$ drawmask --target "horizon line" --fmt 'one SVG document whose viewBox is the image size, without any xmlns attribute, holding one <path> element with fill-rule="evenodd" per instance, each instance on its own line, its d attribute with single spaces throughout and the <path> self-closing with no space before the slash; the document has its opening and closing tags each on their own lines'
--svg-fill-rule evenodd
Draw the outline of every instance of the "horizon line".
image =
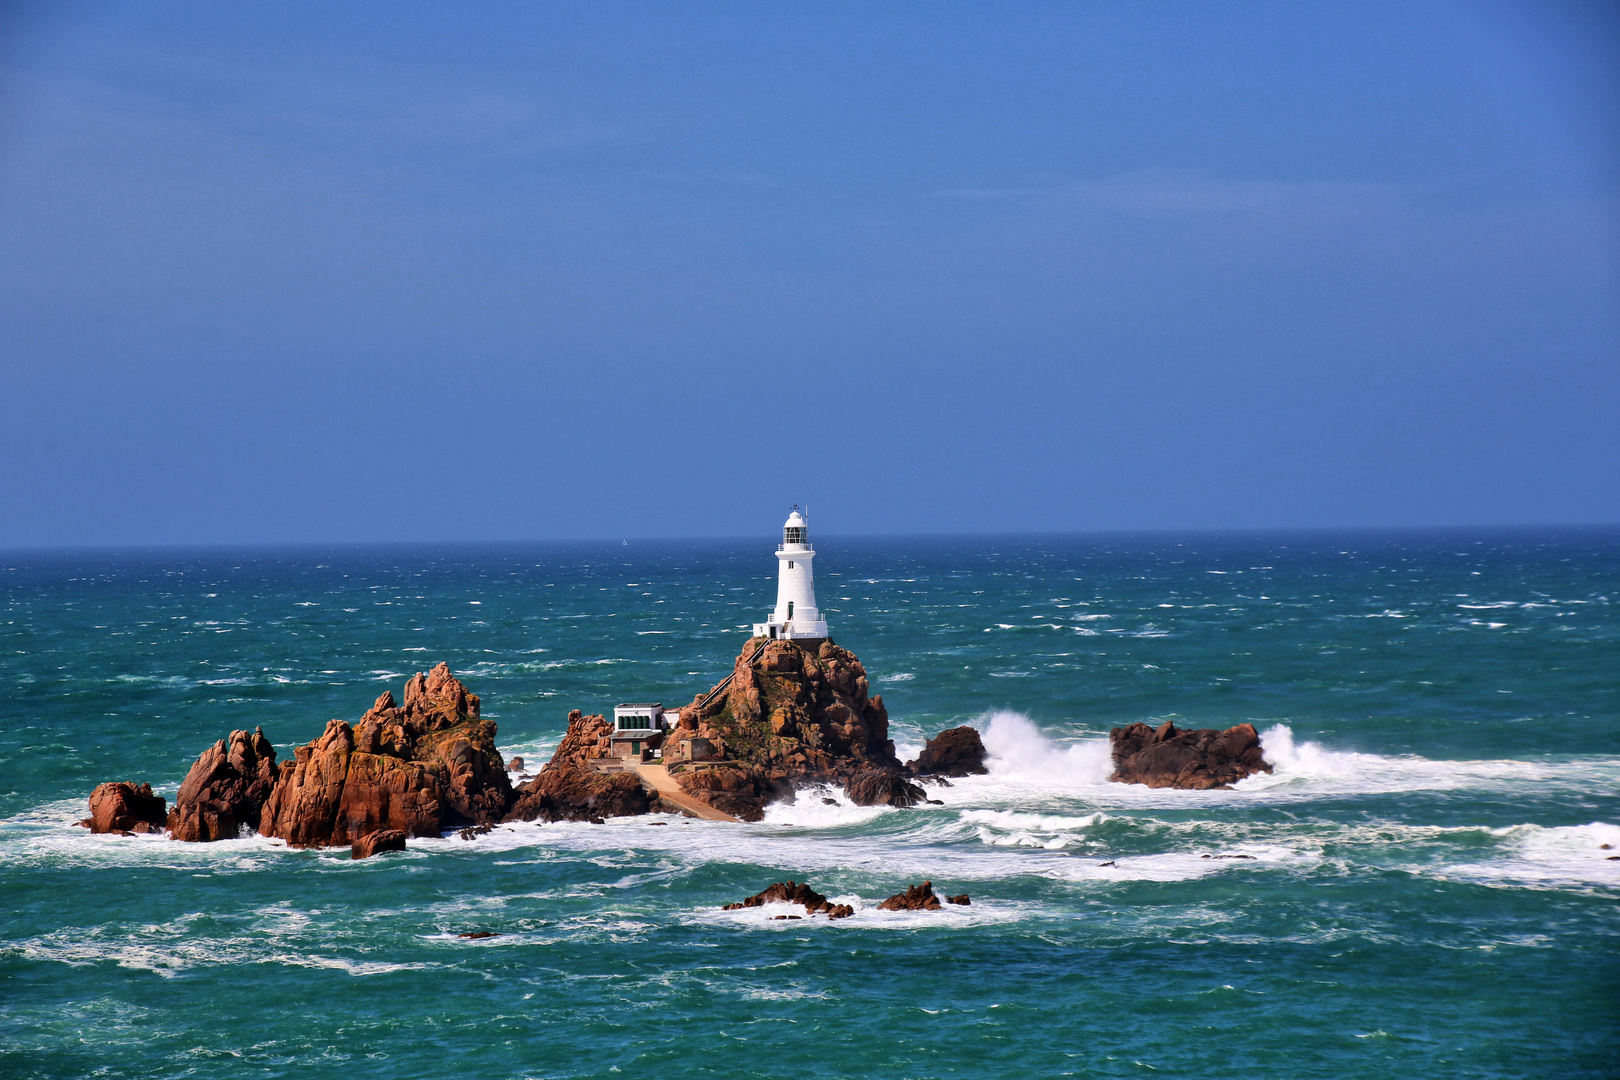
<svg viewBox="0 0 1620 1080">
<path fill-rule="evenodd" d="M 973 531 L 947 532 L 826 533 L 825 538 L 840 541 L 896 540 L 1031 540 L 1043 538 L 1308 535 L 1394 533 L 1412 534 L 1591 531 L 1620 530 L 1620 521 L 1514 524 L 1260 526 L 1028 530 L 1011 532 Z M 182 541 L 137 541 L 43 545 L 0 545 L 2 555 L 65 553 L 117 553 L 121 551 L 236 551 L 269 549 L 366 548 L 458 548 L 595 544 L 643 546 L 647 545 L 729 543 L 759 539 L 774 534 L 770 532 L 633 538 L 620 534 L 572 537 L 484 539 L 346 540 L 288 540 Z"/>
</svg>

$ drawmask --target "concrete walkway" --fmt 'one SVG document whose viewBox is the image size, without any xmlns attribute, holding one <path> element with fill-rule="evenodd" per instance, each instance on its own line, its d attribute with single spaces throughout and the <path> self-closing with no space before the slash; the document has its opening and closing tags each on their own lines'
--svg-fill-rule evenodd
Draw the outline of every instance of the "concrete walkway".
<svg viewBox="0 0 1620 1080">
<path fill-rule="evenodd" d="M 682 790 L 663 764 L 636 764 L 629 767 L 635 768 L 642 780 L 656 790 L 662 798 L 701 819 L 718 821 L 739 822 L 739 819 L 715 809 L 693 798 Z"/>
</svg>

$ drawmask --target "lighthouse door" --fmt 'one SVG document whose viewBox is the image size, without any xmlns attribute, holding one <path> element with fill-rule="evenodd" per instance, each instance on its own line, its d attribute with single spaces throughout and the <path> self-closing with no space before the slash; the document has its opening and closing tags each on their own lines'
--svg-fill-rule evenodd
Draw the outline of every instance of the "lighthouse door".
<svg viewBox="0 0 1620 1080">
<path fill-rule="evenodd" d="M 787 613 L 786 617 L 788 621 L 793 618 L 794 602 L 790 600 L 787 607 Z"/>
</svg>

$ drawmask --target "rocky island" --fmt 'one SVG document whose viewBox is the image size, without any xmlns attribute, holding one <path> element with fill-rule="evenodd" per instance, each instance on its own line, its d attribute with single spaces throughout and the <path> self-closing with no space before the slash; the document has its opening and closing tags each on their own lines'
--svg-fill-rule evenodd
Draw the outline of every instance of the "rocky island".
<svg viewBox="0 0 1620 1080">
<path fill-rule="evenodd" d="M 172 809 L 145 784 L 103 783 L 91 796 L 91 817 L 81 823 L 98 832 L 154 832 L 164 828 L 176 840 L 203 842 L 237 837 L 245 826 L 299 848 L 350 845 L 355 858 L 402 848 L 406 839 L 458 829 L 467 839 L 501 822 L 589 820 L 670 810 L 720 820 L 760 821 L 770 802 L 792 802 L 805 787 L 837 787 L 855 805 L 909 807 L 927 801 L 921 783 L 986 773 L 985 748 L 977 730 L 964 725 L 941 732 L 908 764 L 898 760 L 890 737 L 888 713 L 857 656 L 833 642 L 815 600 L 811 568 L 815 553 L 797 506 L 783 525 L 777 606 L 744 645 L 727 677 L 677 711 L 658 705 L 618 705 L 614 720 L 573 710 L 559 745 L 539 774 L 515 788 L 495 742 L 498 727 L 480 716 L 480 703 L 443 663 L 406 681 L 399 701 L 385 691 L 357 721 L 330 720 L 323 733 L 280 762 L 262 730 L 233 732 L 200 754 L 180 786 Z M 1268 771 L 1253 726 L 1186 731 L 1137 723 L 1111 732 L 1115 781 L 1197 789 L 1227 787 L 1255 771 Z"/>
</svg>

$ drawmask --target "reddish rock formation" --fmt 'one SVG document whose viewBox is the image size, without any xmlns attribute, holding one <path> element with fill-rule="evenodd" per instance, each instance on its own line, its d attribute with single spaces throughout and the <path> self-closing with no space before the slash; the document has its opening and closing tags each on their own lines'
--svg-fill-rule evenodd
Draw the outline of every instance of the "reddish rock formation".
<svg viewBox="0 0 1620 1080">
<path fill-rule="evenodd" d="M 1179 730 L 1168 720 L 1156 729 L 1137 722 L 1109 733 L 1115 770 L 1109 780 L 1158 788 L 1207 789 L 1228 787 L 1251 774 L 1272 772 L 1272 767 L 1263 760 L 1259 737 L 1253 725 L 1243 723 L 1222 731 L 1214 729 Z"/>
<path fill-rule="evenodd" d="M 933 892 L 930 881 L 926 881 L 919 885 L 910 886 L 905 892 L 893 895 L 879 905 L 879 910 L 902 911 L 940 910 L 942 906 L 939 899 Z"/>
<path fill-rule="evenodd" d="M 967 906 L 971 904 L 970 897 L 966 894 L 960 894 L 956 896 L 948 896 L 945 901 L 950 904 Z"/>
<path fill-rule="evenodd" d="M 744 763 L 725 763 L 705 768 L 685 770 L 674 774 L 677 783 L 686 793 L 722 812 L 744 821 L 757 822 L 764 818 L 764 805 L 775 797 L 791 797 L 791 787 L 762 768 Z"/>
<path fill-rule="evenodd" d="M 405 684 L 403 706 L 386 691 L 354 726 L 333 719 L 321 737 L 297 749 L 294 760 L 282 763 L 275 786 L 260 816 L 259 831 L 300 847 L 347 843 L 378 830 L 397 830 L 409 836 L 436 836 L 446 826 L 501 821 L 512 798 L 510 782 L 495 744 L 496 724 L 479 717 L 479 703 L 442 663 L 425 675 L 419 673 Z"/>
<path fill-rule="evenodd" d="M 565 766 L 544 769 L 539 776 L 518 788 L 516 801 L 503 820 L 510 821 L 596 821 L 614 816 L 630 816 L 648 813 L 653 809 L 653 800 L 636 774 L 627 771 L 598 772 L 588 767 Z"/>
<path fill-rule="evenodd" d="M 167 826 L 173 838 L 188 841 L 208 841 L 237 838 L 241 825 L 257 826 L 265 803 L 277 780 L 275 750 L 257 727 L 252 734 L 234 730 L 227 740 L 220 740 L 198 757 L 178 790 L 175 805 L 168 815 Z"/>
<path fill-rule="evenodd" d="M 525 760 L 520 756 L 513 756 L 507 764 L 507 768 L 509 772 L 523 773 L 525 769 Z"/>
<path fill-rule="evenodd" d="M 545 768 L 549 769 L 564 765 L 583 765 L 592 760 L 609 756 L 609 742 L 613 728 L 612 722 L 601 715 L 583 715 L 578 709 L 569 712 L 564 736 Z"/>
<path fill-rule="evenodd" d="M 771 903 L 791 903 L 802 904 L 810 915 L 825 913 L 832 920 L 851 916 L 854 912 L 850 905 L 831 904 L 824 895 L 816 892 L 805 883 L 796 883 L 790 880 L 784 883 L 775 883 L 760 893 L 747 898 L 743 901 L 724 905 L 722 909 L 727 911 L 758 907 Z M 791 918 L 791 916 L 777 916 L 777 918 Z"/>
<path fill-rule="evenodd" d="M 402 734 L 411 749 L 407 757 L 442 769 L 446 824 L 499 822 L 512 798 L 512 788 L 502 758 L 495 745 L 496 724 L 480 718 L 480 697 L 468 693 L 443 662 L 425 675 L 418 673 L 404 686 L 404 704 L 396 708 L 386 692 L 356 726 L 357 750 L 388 753 L 391 741 Z M 375 730 L 381 751 L 370 750 L 370 732 Z"/>
<path fill-rule="evenodd" d="M 406 834 L 398 830 L 380 830 L 369 833 L 354 840 L 351 846 L 351 858 L 356 859 L 364 859 L 383 852 L 406 850 Z"/>
<path fill-rule="evenodd" d="M 954 777 L 988 773 L 984 763 L 986 752 L 979 734 L 973 727 L 965 725 L 943 731 L 928 741 L 916 760 L 908 763 L 907 767 L 917 776 L 930 775 Z"/>
<path fill-rule="evenodd" d="M 148 783 L 137 785 L 124 782 L 107 782 L 96 787 L 89 798 L 90 817 L 81 822 L 94 833 L 148 833 L 161 831 L 164 827 L 166 802 L 162 797 L 154 795 Z"/>
<path fill-rule="evenodd" d="M 354 743 L 352 728 L 345 721 L 331 720 L 321 737 L 296 749 L 294 761 L 281 763 L 277 783 L 263 809 L 258 830 L 262 835 L 279 837 L 294 846 L 321 846 L 335 842 L 350 842 L 348 830 L 337 831 L 338 809 L 342 802 Z"/>
<path fill-rule="evenodd" d="M 792 641 L 755 638 L 743 645 L 728 684 L 705 703 L 703 694 L 683 710 L 665 745 L 695 738 L 707 742 L 718 756 L 747 767 L 729 778 L 705 776 L 713 770 L 684 771 L 678 764 L 671 769 L 680 784 L 694 796 L 747 821 L 760 819 L 764 802 L 790 791 L 794 782 L 846 782 L 858 773 L 876 769 L 901 775 L 888 734 L 888 716 L 880 696 L 871 696 L 865 669 L 854 655 L 828 640 L 811 647 Z M 896 799 L 894 805 L 908 805 L 906 787 L 887 784 L 881 791 Z"/>
<path fill-rule="evenodd" d="M 550 762 L 542 768 L 539 776 L 517 788 L 514 801 L 502 819 L 506 821 L 546 820 L 599 821 L 611 816 L 629 816 L 650 813 L 655 801 L 634 771 L 599 771 L 591 762 L 608 757 L 612 722 L 599 715 L 585 715 L 578 710 L 569 713 L 567 729 Z"/>
</svg>

